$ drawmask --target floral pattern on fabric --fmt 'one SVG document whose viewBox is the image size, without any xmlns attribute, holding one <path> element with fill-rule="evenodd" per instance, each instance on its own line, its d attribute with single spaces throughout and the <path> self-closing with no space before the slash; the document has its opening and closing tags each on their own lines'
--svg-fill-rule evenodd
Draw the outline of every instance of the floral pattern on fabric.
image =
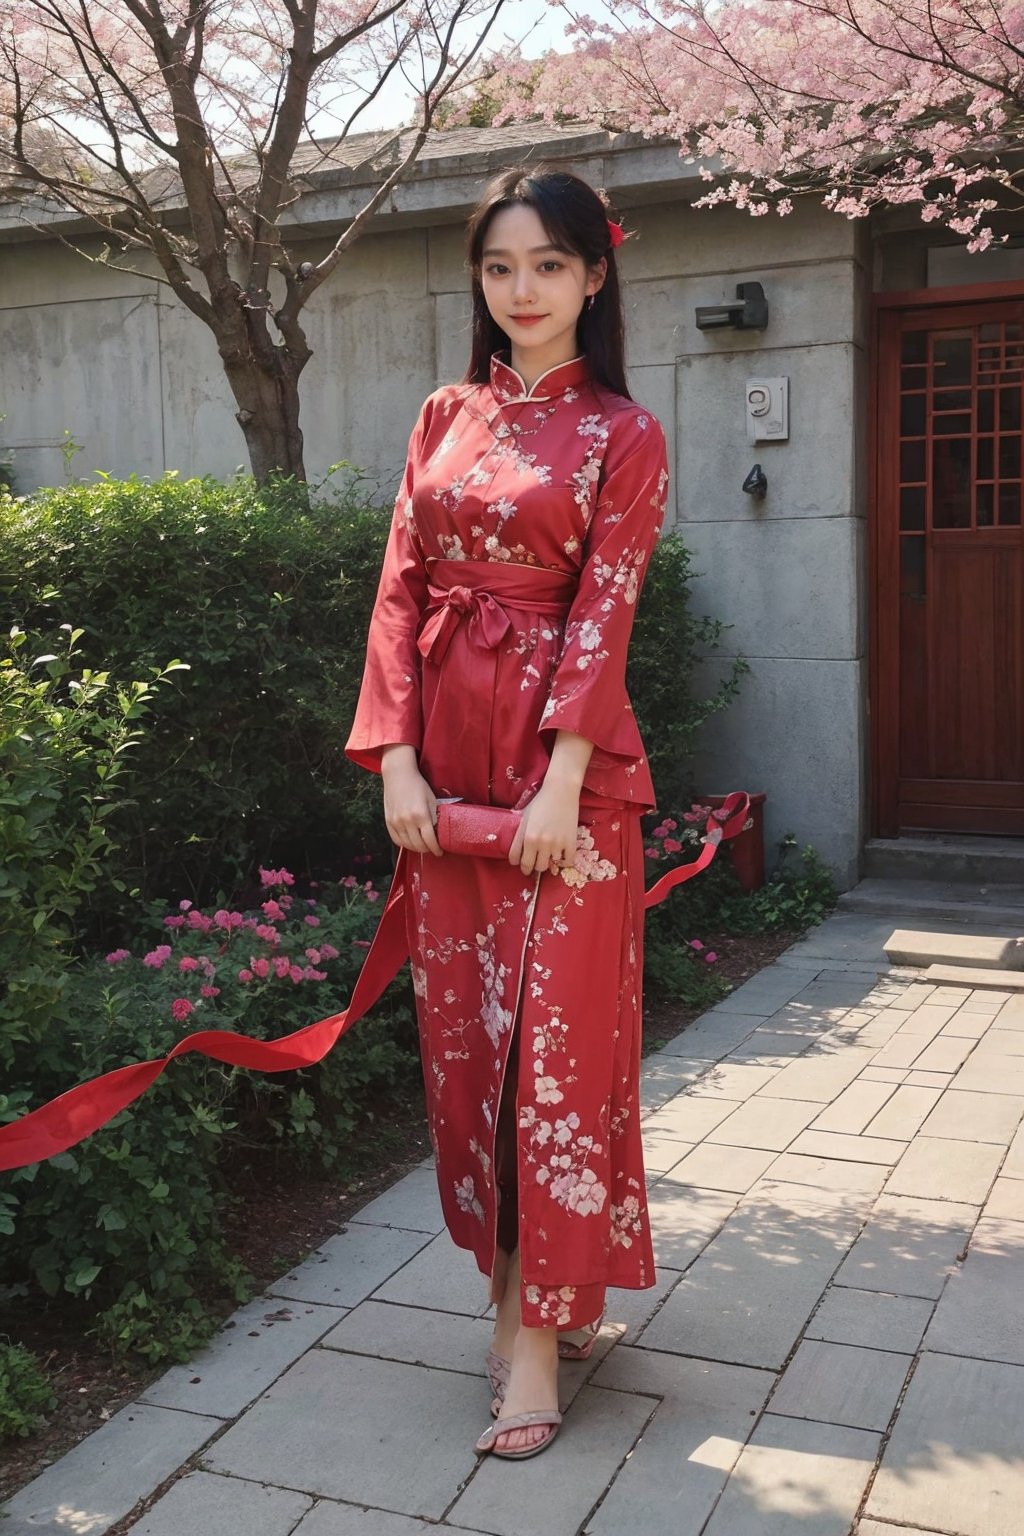
<svg viewBox="0 0 1024 1536">
<path fill-rule="evenodd" d="M 549 369 L 528 392 L 501 352 L 493 355 L 488 384 L 444 386 L 427 398 L 413 430 L 373 611 L 360 696 L 346 751 L 351 760 L 379 773 L 384 745 L 408 742 L 435 794 L 459 796 L 470 803 L 523 807 L 541 786 L 558 729 L 574 730 L 596 744 L 582 789 L 575 855 L 564 869 L 526 877 L 504 860 L 404 853 L 406 916 L 431 1138 L 446 1224 L 455 1242 L 472 1251 L 484 1275 L 493 1267 L 497 1227 L 496 1132 L 504 1088 L 514 1095 L 523 1320 L 533 1326 L 580 1327 L 600 1314 L 605 1286 L 644 1287 L 655 1283 L 638 1119 L 644 876 L 640 813 L 655 806 L 649 768 L 624 683 L 628 644 L 641 590 L 665 512 L 668 471 L 664 433 L 651 413 L 595 384 L 584 357 Z"/>
</svg>

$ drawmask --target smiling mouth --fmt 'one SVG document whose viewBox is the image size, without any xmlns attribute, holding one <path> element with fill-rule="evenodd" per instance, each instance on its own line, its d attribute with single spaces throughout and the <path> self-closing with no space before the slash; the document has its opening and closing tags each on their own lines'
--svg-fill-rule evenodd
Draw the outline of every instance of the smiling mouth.
<svg viewBox="0 0 1024 1536">
<path fill-rule="evenodd" d="M 537 321 L 547 317 L 542 315 L 523 314 L 525 315 L 513 315 L 511 319 L 518 321 L 527 323 Z"/>
</svg>

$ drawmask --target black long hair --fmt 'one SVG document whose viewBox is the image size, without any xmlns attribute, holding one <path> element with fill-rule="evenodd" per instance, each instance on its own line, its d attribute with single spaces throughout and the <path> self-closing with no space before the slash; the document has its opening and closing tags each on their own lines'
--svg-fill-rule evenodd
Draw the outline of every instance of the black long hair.
<svg viewBox="0 0 1024 1536">
<path fill-rule="evenodd" d="M 508 167 L 491 178 L 468 220 L 466 254 L 472 285 L 472 337 L 470 362 L 461 384 L 485 383 L 489 380 L 491 353 L 509 348 L 509 338 L 493 319 L 486 304 L 481 283 L 482 252 L 490 223 L 497 211 L 520 203 L 534 208 L 551 242 L 569 253 L 581 256 L 588 268 L 606 256 L 607 272 L 592 306 L 585 300 L 577 324 L 577 354 L 586 355 L 593 378 L 615 394 L 631 399 L 625 380 L 623 310 L 614 248 L 610 244 L 608 222 L 612 210 L 586 181 L 548 163 Z"/>
</svg>

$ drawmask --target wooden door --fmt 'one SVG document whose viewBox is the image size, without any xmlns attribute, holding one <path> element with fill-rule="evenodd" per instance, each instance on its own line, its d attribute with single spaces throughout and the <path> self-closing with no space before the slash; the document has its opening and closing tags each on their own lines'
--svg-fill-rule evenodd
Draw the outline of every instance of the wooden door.
<svg viewBox="0 0 1024 1536">
<path fill-rule="evenodd" d="M 1024 528 L 1022 524 L 1022 448 L 1024 444 L 1024 297 L 878 309 L 872 550 L 874 577 L 872 698 L 876 832 L 891 836 L 912 828 L 1024 836 Z"/>
</svg>

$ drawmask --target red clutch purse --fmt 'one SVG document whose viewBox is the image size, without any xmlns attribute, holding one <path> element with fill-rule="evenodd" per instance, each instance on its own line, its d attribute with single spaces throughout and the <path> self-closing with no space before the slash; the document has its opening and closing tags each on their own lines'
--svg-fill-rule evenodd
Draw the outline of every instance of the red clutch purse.
<svg viewBox="0 0 1024 1536">
<path fill-rule="evenodd" d="M 501 807 L 475 805 L 453 800 L 438 800 L 435 831 L 439 845 L 445 852 L 469 856 L 507 858 L 523 812 Z"/>
</svg>

